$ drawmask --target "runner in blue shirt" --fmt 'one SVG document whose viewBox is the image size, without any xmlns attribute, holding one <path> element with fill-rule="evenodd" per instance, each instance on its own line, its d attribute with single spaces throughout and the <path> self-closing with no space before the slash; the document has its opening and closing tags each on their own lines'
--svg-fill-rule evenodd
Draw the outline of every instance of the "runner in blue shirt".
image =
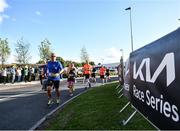
<svg viewBox="0 0 180 131">
<path fill-rule="evenodd" d="M 59 89 L 60 79 L 60 75 L 64 70 L 62 64 L 60 62 L 56 61 L 56 55 L 53 53 L 51 53 L 51 62 L 50 60 L 47 64 L 47 69 L 48 79 L 47 83 L 48 87 L 47 90 L 47 94 L 49 99 L 48 101 L 48 105 L 52 104 L 53 102 L 51 98 L 51 92 L 53 85 L 54 87 L 57 95 L 56 102 L 58 105 L 60 102 L 60 93 Z"/>
</svg>

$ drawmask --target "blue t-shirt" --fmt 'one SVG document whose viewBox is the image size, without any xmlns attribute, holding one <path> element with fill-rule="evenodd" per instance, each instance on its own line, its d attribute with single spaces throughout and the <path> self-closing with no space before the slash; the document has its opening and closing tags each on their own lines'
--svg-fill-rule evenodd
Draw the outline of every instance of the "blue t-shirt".
<svg viewBox="0 0 180 131">
<path fill-rule="evenodd" d="M 15 69 L 16 68 L 11 68 L 11 74 L 14 75 L 16 74 Z"/>
<path fill-rule="evenodd" d="M 55 62 L 50 61 L 47 63 L 47 67 L 48 79 L 58 81 L 56 80 L 60 80 L 60 75 L 59 75 L 55 77 L 51 76 L 52 73 L 55 73 L 53 74 L 58 73 L 63 69 L 63 68 L 62 64 L 60 62 L 54 61 Z"/>
</svg>

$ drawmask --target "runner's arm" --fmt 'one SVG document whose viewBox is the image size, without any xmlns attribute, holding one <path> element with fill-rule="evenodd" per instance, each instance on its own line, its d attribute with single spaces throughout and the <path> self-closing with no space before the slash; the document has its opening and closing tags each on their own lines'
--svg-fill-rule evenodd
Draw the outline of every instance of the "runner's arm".
<svg viewBox="0 0 180 131">
<path fill-rule="evenodd" d="M 61 74 L 62 74 L 66 72 L 65 69 L 63 69 L 58 73 Z"/>
</svg>

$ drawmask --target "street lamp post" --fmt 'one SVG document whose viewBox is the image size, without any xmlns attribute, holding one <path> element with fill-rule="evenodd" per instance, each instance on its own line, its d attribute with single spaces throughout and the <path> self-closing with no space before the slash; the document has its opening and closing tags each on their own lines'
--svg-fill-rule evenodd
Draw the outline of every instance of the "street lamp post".
<svg viewBox="0 0 180 131">
<path fill-rule="evenodd" d="M 132 26 L 132 22 L 131 11 L 131 7 L 129 7 L 124 10 L 130 10 L 130 23 L 131 35 L 131 47 L 133 53 L 133 39 Z"/>
<path fill-rule="evenodd" d="M 122 58 L 123 58 L 123 49 L 120 49 Z"/>
</svg>

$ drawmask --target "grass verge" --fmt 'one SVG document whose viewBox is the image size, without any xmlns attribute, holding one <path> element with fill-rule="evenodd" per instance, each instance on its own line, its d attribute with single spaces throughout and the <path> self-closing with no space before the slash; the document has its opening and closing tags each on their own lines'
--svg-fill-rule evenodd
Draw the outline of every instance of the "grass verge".
<svg viewBox="0 0 180 131">
<path fill-rule="evenodd" d="M 115 88 L 117 86 L 117 82 L 112 84 L 106 85 L 91 89 L 87 92 L 78 97 L 72 101 L 60 110 L 55 113 L 52 118 L 44 122 L 38 129 L 49 130 L 78 130 L 86 129 L 91 130 L 126 130 L 126 129 L 130 130 L 134 129 L 137 130 L 141 129 L 142 130 L 154 130 L 155 128 L 146 121 L 141 115 L 137 113 L 129 123 L 125 126 L 122 125 L 122 120 L 127 118 L 130 114 L 133 111 L 131 107 L 128 107 L 124 112 L 120 114 L 118 113 L 121 108 L 127 103 L 127 99 L 123 97 L 119 100 L 117 92 Z"/>
</svg>

